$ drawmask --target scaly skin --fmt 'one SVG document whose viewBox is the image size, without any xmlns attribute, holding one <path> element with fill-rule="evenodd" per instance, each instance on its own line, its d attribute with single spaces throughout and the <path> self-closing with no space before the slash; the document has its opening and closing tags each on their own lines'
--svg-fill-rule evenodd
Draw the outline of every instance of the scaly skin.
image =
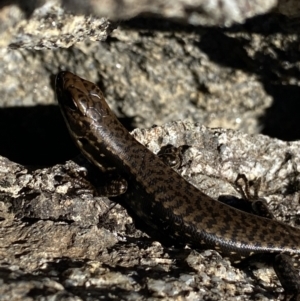
<svg viewBox="0 0 300 301">
<path fill-rule="evenodd" d="M 208 247 L 216 249 L 227 255 L 238 255 L 242 257 L 254 253 L 283 253 L 296 255 L 300 253 L 300 231 L 283 223 L 246 213 L 215 200 L 199 190 L 185 180 L 171 168 L 167 166 L 154 154 L 133 138 L 118 120 L 105 101 L 102 93 L 96 85 L 81 78 L 69 72 L 62 72 L 57 76 L 56 87 L 58 100 L 71 135 L 77 145 L 88 159 L 101 169 L 103 169 L 99 162 L 99 154 L 103 154 L 108 161 L 119 170 L 128 183 L 128 189 L 121 199 L 125 206 L 133 212 L 151 228 L 156 229 L 167 237 L 176 238 L 194 247 Z"/>
</svg>

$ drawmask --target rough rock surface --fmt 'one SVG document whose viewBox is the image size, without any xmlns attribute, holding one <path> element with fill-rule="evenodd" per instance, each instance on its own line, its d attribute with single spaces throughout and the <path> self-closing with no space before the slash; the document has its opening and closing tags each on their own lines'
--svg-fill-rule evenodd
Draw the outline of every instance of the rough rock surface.
<svg viewBox="0 0 300 301">
<path fill-rule="evenodd" d="M 119 205 L 108 212 L 107 199 L 94 197 L 88 189 L 79 195 L 75 193 L 80 187 L 73 186 L 69 170 L 84 171 L 81 167 L 70 161 L 63 165 L 31 171 L 6 159 L 1 156 L 0 167 L 0 237 L 1 241 L 0 258 L 2 269 L 2 284 L 0 288 L 0 294 L 7 296 L 7 300 L 14 298 L 22 299 L 29 295 L 34 298 L 41 294 L 49 298 L 70 297 L 72 301 L 90 295 L 91 301 L 100 298 L 119 298 L 130 300 L 162 297 L 174 299 L 186 298 L 188 300 L 210 299 L 215 300 L 222 298 L 233 301 L 238 294 L 240 300 L 261 300 L 276 299 L 282 290 L 272 270 L 264 268 L 256 269 L 251 277 L 246 272 L 235 267 L 215 251 L 197 251 L 166 248 L 152 240 L 139 231 L 134 231 L 127 213 Z M 299 142 L 287 143 L 260 135 L 254 136 L 231 130 L 211 129 L 195 124 L 179 122 L 173 122 L 162 127 L 158 127 L 148 130 L 135 130 L 133 134 L 141 142 L 155 152 L 163 146 L 171 143 L 175 146 L 189 145 L 183 156 L 182 166 L 178 171 L 197 187 L 217 199 L 241 198 L 234 184 L 238 174 L 246 174 L 249 180 L 255 182 L 260 176 L 263 180 L 260 191 L 260 196 L 265 196 L 277 219 L 295 226 L 299 225 L 299 201 L 297 185 L 299 181 Z"/>
<path fill-rule="evenodd" d="M 185 10 L 178 24 L 171 21 L 187 2 L 179 2 L 170 15 L 167 5 L 158 9 L 165 19 L 154 19 L 146 16 L 116 23 L 107 19 L 75 14 L 65 10 L 59 1 L 25 1 L 4 2 L 0 3 L 0 108 L 0 300 L 89 300 L 110 299 L 221 300 L 277 300 L 283 297 L 282 289 L 272 270 L 264 267 L 250 271 L 237 268 L 214 251 L 166 248 L 132 227 L 131 219 L 120 205 L 108 210 L 112 205 L 108 199 L 94 196 L 88 187 L 72 186 L 73 170 L 85 177 L 86 171 L 71 160 L 78 154 L 69 137 L 55 101 L 53 86 L 55 74 L 60 70 L 69 70 L 100 85 L 110 105 L 128 128 L 161 125 L 148 130 L 135 130 L 134 136 L 156 153 L 165 144 L 188 145 L 179 172 L 195 185 L 216 199 L 240 196 L 233 185 L 238 173 L 243 173 L 253 182 L 262 179 L 260 196 L 265 196 L 277 219 L 295 226 L 299 226 L 299 142 L 286 142 L 256 134 L 261 133 L 286 140 L 299 140 L 299 51 L 298 22 L 278 15 L 265 15 L 228 28 L 192 26 L 183 23 L 228 25 L 233 21 L 243 21 L 254 6 L 245 11 L 241 5 L 247 1 L 231 1 L 240 5 L 238 20 L 228 16 L 221 10 L 214 12 L 216 18 L 208 14 L 206 24 L 199 14 L 200 7 Z M 127 1 L 122 1 L 127 18 L 138 13 L 156 13 L 146 5 L 144 10 L 132 11 Z M 275 3 L 263 0 L 265 12 Z M 108 15 L 119 17 L 117 10 L 110 10 Z M 210 129 L 201 125 L 224 128 Z M 105 1 L 109 7 L 114 1 Z M 253 10 L 250 15 L 259 13 Z"/>
</svg>

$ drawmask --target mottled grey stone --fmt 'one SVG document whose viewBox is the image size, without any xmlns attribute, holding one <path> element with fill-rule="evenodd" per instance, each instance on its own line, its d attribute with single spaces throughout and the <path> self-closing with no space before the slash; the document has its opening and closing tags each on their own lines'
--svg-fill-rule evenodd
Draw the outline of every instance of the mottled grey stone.
<svg viewBox="0 0 300 301">
<path fill-rule="evenodd" d="M 223 197 L 241 197 L 233 185 L 237 174 L 243 173 L 252 181 L 262 179 L 259 195 L 266 198 L 277 219 L 295 226 L 299 225 L 299 142 L 285 142 L 257 134 L 263 133 L 286 140 L 299 140 L 299 24 L 297 19 L 290 20 L 276 15 L 257 16 L 275 6 L 275 1 L 252 1 L 248 8 L 249 1 L 224 1 L 225 5 L 219 9 L 212 10 L 202 5 L 213 5 L 213 1 L 194 1 L 187 10 L 187 1 L 167 3 L 156 1 L 122 1 L 122 10 L 113 6 L 114 1 L 94 1 L 93 16 L 72 12 L 62 7 L 60 1 L 6 1 L 0 5 L 0 142 L 0 300 L 97 300 L 101 299 L 146 300 L 203 300 L 273 300 L 283 299 L 282 289 L 272 269 L 264 267 L 250 273 L 234 266 L 215 251 L 178 250 L 164 247 L 133 227 L 131 219 L 119 204 L 108 212 L 111 204 L 108 199 L 94 195 L 87 187 L 83 187 L 83 193 L 76 195 L 68 170 L 73 169 L 84 175 L 85 171 L 71 160 L 79 153 L 72 146 L 56 103 L 53 88 L 55 75 L 60 70 L 69 70 L 89 80 L 100 84 L 111 107 L 127 125 L 140 128 L 134 132 L 135 137 L 155 152 L 168 143 L 178 146 L 184 144 L 189 146 L 183 155 L 183 163 L 178 172 L 189 181 L 216 199 Z M 297 17 L 297 1 L 281 1 L 277 11 Z M 202 27 L 196 24 L 227 24 L 246 21 L 245 25 L 236 25 L 230 28 Z M 110 16 L 118 20 L 131 17 L 142 12 L 149 15 L 117 23 L 105 18 Z M 100 3 L 104 18 L 97 17 Z M 237 6 L 237 10 L 228 10 L 228 4 Z M 153 13 L 161 18 L 148 18 Z M 258 17 L 252 20 L 245 20 L 252 16 Z M 90 5 L 91 1 L 79 2 Z"/>
</svg>

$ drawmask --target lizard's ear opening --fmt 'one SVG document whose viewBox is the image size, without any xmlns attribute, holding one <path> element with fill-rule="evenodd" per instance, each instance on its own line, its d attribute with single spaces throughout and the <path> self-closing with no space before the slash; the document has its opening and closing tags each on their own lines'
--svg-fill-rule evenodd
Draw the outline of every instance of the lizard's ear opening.
<svg viewBox="0 0 300 301">
<path fill-rule="evenodd" d="M 76 111 L 77 109 L 77 105 L 73 98 L 73 96 L 71 92 L 67 90 L 63 90 L 58 97 L 58 101 L 64 106 L 71 110 L 72 111 Z"/>
<path fill-rule="evenodd" d="M 78 139 L 78 142 L 84 147 L 89 144 L 86 138 L 82 137 Z"/>
</svg>

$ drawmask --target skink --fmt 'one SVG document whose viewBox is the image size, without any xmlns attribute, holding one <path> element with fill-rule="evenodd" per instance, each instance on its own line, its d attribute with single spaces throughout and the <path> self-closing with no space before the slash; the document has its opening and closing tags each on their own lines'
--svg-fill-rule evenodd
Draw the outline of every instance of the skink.
<svg viewBox="0 0 300 301">
<path fill-rule="evenodd" d="M 109 163 L 118 169 L 129 185 L 126 192 L 121 199 L 124 204 L 151 228 L 159 231 L 168 238 L 173 238 L 197 248 L 213 248 L 229 256 L 239 255 L 243 257 L 255 253 L 271 253 L 300 254 L 300 230 L 280 222 L 247 213 L 231 207 L 210 197 L 196 188 L 175 172 L 172 168 L 165 165 L 160 158 L 134 139 L 118 120 L 107 104 L 100 89 L 94 84 L 79 77 L 69 72 L 60 72 L 56 80 L 56 91 L 58 100 L 69 131 L 76 144 L 82 152 L 90 161 L 103 170 L 103 165 L 99 163 L 101 158 L 105 158 Z"/>
</svg>

